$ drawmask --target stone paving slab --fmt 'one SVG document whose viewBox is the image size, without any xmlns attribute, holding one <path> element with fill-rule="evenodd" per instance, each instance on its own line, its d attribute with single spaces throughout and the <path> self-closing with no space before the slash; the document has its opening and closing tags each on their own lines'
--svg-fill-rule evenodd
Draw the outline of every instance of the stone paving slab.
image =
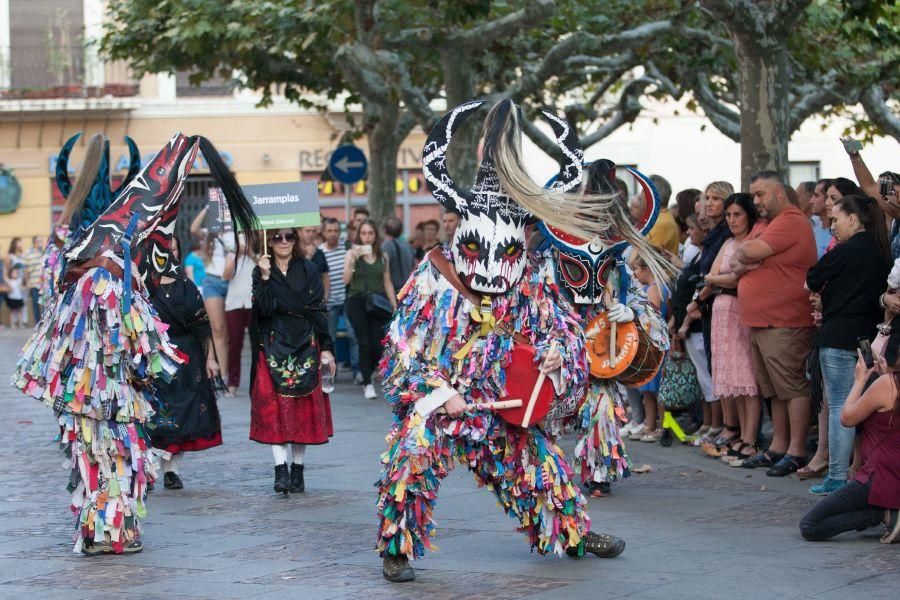
<svg viewBox="0 0 900 600">
<path fill-rule="evenodd" d="M 669 448 L 634 442 L 628 447 L 635 465 L 650 464 L 653 470 L 614 485 L 612 496 L 588 500 L 595 529 L 622 535 L 627 541 L 626 553 L 610 562 L 589 557 L 576 561 L 532 554 L 511 520 L 498 509 L 493 495 L 477 486 L 465 468 L 458 468 L 444 481 L 436 510 L 438 551 L 417 564 L 418 581 L 394 586 L 381 579 L 379 559 L 372 550 L 375 534 L 375 483 L 390 414 L 383 400 L 363 400 L 361 389 L 340 376 L 333 402 L 335 436 L 329 444 L 307 449 L 306 494 L 283 497 L 272 492 L 272 462 L 270 448 L 248 441 L 249 401 L 245 391 L 220 403 L 224 426 L 224 446 L 187 456 L 182 467 L 183 491 L 155 490 L 149 499 L 142 554 L 88 558 L 71 553 L 71 523 L 60 450 L 52 440 L 57 430 L 50 410 L 5 385 L 25 335 L 0 330 L 0 409 L 7 418 L 0 429 L 0 598 L 62 598 L 127 595 L 146 599 L 269 598 L 340 600 L 495 598 L 634 598 L 743 598 L 896 599 L 900 572 L 900 547 L 877 544 L 878 530 L 844 535 L 834 541 L 814 544 L 801 540 L 796 523 L 817 499 L 807 493 L 808 484 L 794 478 L 772 479 L 759 472 L 733 468 L 678 445 Z M 562 447 L 570 453 L 575 440 L 566 437 Z"/>
</svg>

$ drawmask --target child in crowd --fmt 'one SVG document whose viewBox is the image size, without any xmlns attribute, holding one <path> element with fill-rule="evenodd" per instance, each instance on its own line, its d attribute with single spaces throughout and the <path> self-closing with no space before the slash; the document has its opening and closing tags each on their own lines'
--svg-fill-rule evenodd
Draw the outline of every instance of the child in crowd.
<svg viewBox="0 0 900 600">
<path fill-rule="evenodd" d="M 10 313 L 10 322 L 11 328 L 18 328 L 25 327 L 24 304 L 24 270 L 21 265 L 15 264 L 9 271 L 7 279 L 7 283 L 9 290 L 7 294 L 7 303 Z"/>
<path fill-rule="evenodd" d="M 658 408 L 658 394 L 663 368 L 660 369 L 656 376 L 649 382 L 636 389 L 641 393 L 644 410 L 644 427 L 642 431 L 631 435 L 630 439 L 634 441 L 655 442 L 659 440 L 662 434 L 662 428 L 657 425 L 657 416 L 661 418 L 664 412 L 664 408 Z M 668 292 L 665 286 L 661 286 L 657 283 L 653 274 L 644 260 L 635 254 L 630 262 L 635 278 L 641 283 L 649 301 L 659 312 L 664 321 L 668 318 L 667 301 Z"/>
</svg>

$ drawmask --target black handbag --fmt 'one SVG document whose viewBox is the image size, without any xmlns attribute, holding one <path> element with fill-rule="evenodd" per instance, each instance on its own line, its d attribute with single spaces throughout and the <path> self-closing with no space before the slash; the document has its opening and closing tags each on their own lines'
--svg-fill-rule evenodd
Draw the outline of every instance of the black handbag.
<svg viewBox="0 0 900 600">
<path fill-rule="evenodd" d="M 365 310 L 368 316 L 379 319 L 390 319 L 393 313 L 393 308 L 386 296 L 380 293 L 374 292 L 368 292 L 365 299 Z"/>
</svg>

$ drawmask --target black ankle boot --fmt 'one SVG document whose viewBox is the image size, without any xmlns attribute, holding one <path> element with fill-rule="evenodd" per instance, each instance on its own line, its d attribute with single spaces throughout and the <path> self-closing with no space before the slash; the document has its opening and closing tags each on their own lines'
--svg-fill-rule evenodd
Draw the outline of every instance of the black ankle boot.
<svg viewBox="0 0 900 600">
<path fill-rule="evenodd" d="M 302 493 L 305 489 L 305 485 L 303 473 L 304 473 L 304 466 L 301 464 L 292 464 L 290 472 L 290 493 Z"/>
<path fill-rule="evenodd" d="M 282 463 L 284 464 L 274 466 L 275 472 L 274 491 L 284 493 L 282 494 L 287 494 L 289 490 L 290 484 L 288 468 L 287 463 Z"/>
</svg>

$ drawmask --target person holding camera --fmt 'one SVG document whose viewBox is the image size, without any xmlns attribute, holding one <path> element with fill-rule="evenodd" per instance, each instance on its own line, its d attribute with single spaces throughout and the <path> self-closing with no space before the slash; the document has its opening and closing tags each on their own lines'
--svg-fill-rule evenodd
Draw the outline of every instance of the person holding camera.
<svg viewBox="0 0 900 600">
<path fill-rule="evenodd" d="M 822 483 L 812 486 L 809 492 L 819 495 L 829 494 L 846 485 L 855 430 L 841 426 L 841 412 L 853 382 L 852 375 L 856 362 L 856 349 L 860 339 L 871 340 L 875 337 L 876 327 L 882 318 L 878 297 L 891 266 L 890 255 L 883 215 L 875 199 L 859 194 L 845 196 L 837 201 L 832 210 L 832 229 L 838 244 L 807 272 L 806 285 L 810 291 L 820 294 L 822 307 L 822 324 L 816 334 L 815 344 L 828 414 L 828 474 Z"/>
<path fill-rule="evenodd" d="M 867 195 L 877 200 L 882 211 L 894 220 L 890 236 L 889 235 L 892 258 L 896 259 L 900 258 L 900 175 L 890 171 L 882 172 L 876 180 L 861 156 L 862 143 L 852 138 L 841 138 L 845 150 L 850 158 L 854 173 L 860 188 Z"/>
<path fill-rule="evenodd" d="M 321 377 L 334 375 L 336 365 L 324 301 L 323 278 L 316 265 L 304 256 L 297 230 L 286 228 L 268 232 L 265 252 L 252 272 L 251 348 L 254 352 L 251 375 L 251 411 L 250 440 L 271 445 L 275 462 L 275 491 L 286 494 L 303 492 L 305 488 L 303 461 L 307 444 L 326 444 L 333 433 L 330 398 L 323 390 Z"/>
<path fill-rule="evenodd" d="M 811 541 L 823 541 L 847 531 L 861 531 L 884 523 L 886 530 L 879 540 L 886 545 L 900 541 L 900 443 L 900 345 L 900 318 L 894 318 L 890 325 L 883 356 L 865 355 L 861 350 L 856 365 L 852 387 L 840 414 L 841 425 L 861 430 L 859 449 L 860 467 L 848 483 L 816 504 L 803 518 L 799 525 L 802 538 Z"/>
<path fill-rule="evenodd" d="M 391 280 L 389 259 L 382 251 L 377 227 L 370 219 L 359 224 L 352 246 L 347 253 L 344 265 L 343 281 L 347 286 L 346 312 L 358 341 L 360 368 L 364 386 L 364 398 L 375 399 L 377 395 L 371 381 L 372 373 L 380 360 L 382 347 L 381 343 L 387 325 L 397 305 L 396 294 Z"/>
</svg>

